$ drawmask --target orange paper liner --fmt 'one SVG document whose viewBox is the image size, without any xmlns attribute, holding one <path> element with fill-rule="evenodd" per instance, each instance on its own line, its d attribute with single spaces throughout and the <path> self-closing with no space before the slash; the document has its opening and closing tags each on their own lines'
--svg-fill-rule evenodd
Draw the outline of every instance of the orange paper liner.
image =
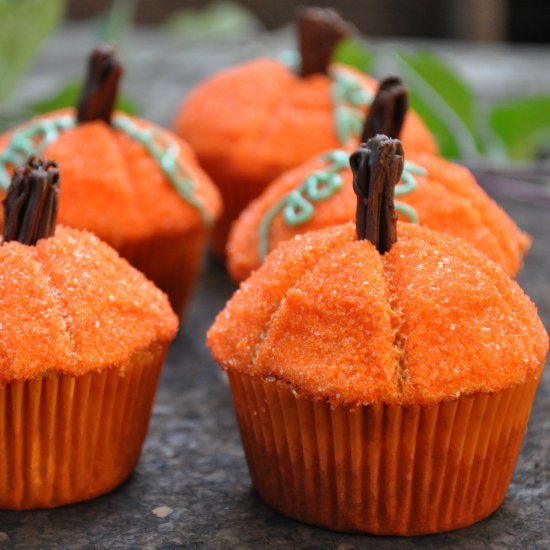
<svg viewBox="0 0 550 550">
<path fill-rule="evenodd" d="M 218 179 L 216 182 L 222 197 L 224 207 L 222 214 L 216 223 L 212 235 L 212 250 L 217 257 L 224 260 L 226 256 L 226 246 L 230 230 L 233 223 L 238 217 L 244 208 L 264 190 L 255 182 L 249 182 L 243 179 L 235 182 Z"/>
<path fill-rule="evenodd" d="M 112 490 L 126 479 L 136 466 L 147 430 L 158 379 L 166 351 L 166 346 L 155 345 L 152 349 L 136 353 L 130 365 L 121 373 L 120 369 L 112 368 L 78 377 L 63 375 L 47 375 L 40 379 L 11 383 L 0 386 L 0 509 L 22 509 L 47 508 L 89 499 Z"/>
<path fill-rule="evenodd" d="M 204 227 L 202 227 L 180 234 L 155 236 L 147 240 L 143 240 L 133 243 L 127 243 L 117 248 L 119 253 L 168 295 L 173 309 L 177 313 L 183 316 L 185 308 L 188 303 L 200 269 L 208 232 Z"/>
<path fill-rule="evenodd" d="M 290 518 L 335 530 L 390 535 L 420 535 L 461 528 L 481 520 L 496 510 L 503 501 L 510 483 L 540 376 L 505 391 L 472 395 L 434 405 L 404 406 L 382 404 L 356 407 L 332 406 L 326 401 L 304 398 L 281 383 L 230 371 L 229 377 L 240 430 L 252 480 L 260 495 L 267 503 Z"/>
</svg>

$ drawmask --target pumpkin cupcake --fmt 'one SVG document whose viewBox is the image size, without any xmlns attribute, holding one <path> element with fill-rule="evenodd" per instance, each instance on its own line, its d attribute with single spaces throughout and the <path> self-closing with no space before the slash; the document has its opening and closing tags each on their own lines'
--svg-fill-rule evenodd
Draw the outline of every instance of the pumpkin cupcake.
<svg viewBox="0 0 550 550">
<path fill-rule="evenodd" d="M 485 518 L 500 506 L 509 485 L 548 348 L 548 337 L 530 300 L 500 267 L 464 242 L 412 224 L 396 223 L 392 191 L 404 168 L 401 142 L 378 136 L 350 157 L 358 195 L 357 222 L 303 234 L 281 244 L 233 296 L 208 333 L 208 343 L 216 360 L 228 371 L 238 422 L 253 483 L 264 501 L 293 519 L 337 530 L 400 535 L 426 534 L 460 528 Z"/>
<path fill-rule="evenodd" d="M 177 137 L 148 122 L 112 110 L 122 69 L 111 46 L 102 46 L 94 51 L 90 57 L 88 75 L 76 110 L 57 111 L 34 119 L 0 138 L 0 188 L 6 189 L 13 166 L 22 163 L 29 154 L 42 154 L 57 160 L 63 172 L 64 183 L 59 206 L 59 219 L 62 224 L 91 231 L 104 240 L 168 294 L 174 309 L 180 313 L 188 299 L 199 268 L 203 250 L 212 225 L 222 209 L 219 194 L 208 177 L 199 167 L 191 148 Z"/>
<path fill-rule="evenodd" d="M 0 253 L 0 414 L 0 509 L 47 508 L 89 499 L 109 491 L 124 481 L 136 466 L 146 433 L 158 378 L 167 348 L 176 333 L 178 323 L 166 296 L 107 245 L 90 233 L 64 227 L 55 228 L 59 172 L 55 164 L 32 159 L 23 169 L 16 171 L 5 201 L 5 221 Z"/>
<path fill-rule="evenodd" d="M 259 195 L 271 181 L 282 173 L 324 151 L 357 144 L 365 112 L 369 107 L 376 85 L 371 78 L 349 67 L 330 63 L 332 52 L 339 41 L 351 32 L 350 27 L 333 10 L 310 8 L 300 11 L 298 20 L 301 61 L 300 69 L 296 71 L 280 60 L 261 58 L 221 72 L 197 87 L 182 104 L 174 122 L 176 132 L 190 143 L 196 152 L 200 163 L 221 191 L 225 207 L 224 212 L 214 231 L 213 242 L 215 252 L 223 257 L 230 224 L 250 201 Z M 433 153 L 437 151 L 435 140 L 415 113 L 410 113 L 405 122 L 402 138 L 407 150 L 417 149 Z"/>
<path fill-rule="evenodd" d="M 281 175 L 256 199 L 246 207 L 232 227 L 227 248 L 227 261 L 230 274 L 237 282 L 246 279 L 251 271 L 258 268 L 267 254 L 281 242 L 297 234 L 354 220 L 356 200 L 352 184 L 352 173 L 349 166 L 349 152 L 343 149 L 336 149 L 324 153 Z M 500 264 L 509 275 L 515 276 L 522 265 L 522 259 L 530 244 L 530 237 L 522 232 L 500 207 L 480 188 L 472 174 L 465 168 L 428 153 L 407 151 L 407 158 L 395 193 L 398 198 L 395 205 L 401 220 L 415 223 L 467 241 L 486 256 Z M 362 138 L 365 142 L 379 133 L 395 138 L 400 137 L 408 102 L 407 90 L 399 78 L 393 76 L 382 80 L 365 123 Z"/>
</svg>

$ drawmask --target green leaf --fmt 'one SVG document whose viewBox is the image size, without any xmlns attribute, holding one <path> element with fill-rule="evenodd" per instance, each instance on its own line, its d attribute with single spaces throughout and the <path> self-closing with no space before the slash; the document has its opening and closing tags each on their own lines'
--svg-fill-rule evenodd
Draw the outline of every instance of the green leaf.
<svg viewBox="0 0 550 550">
<path fill-rule="evenodd" d="M 76 80 L 72 80 L 50 97 L 30 105 L 29 108 L 34 115 L 43 114 L 55 110 L 67 107 L 72 107 L 76 105 L 81 91 L 82 83 L 80 79 Z M 137 115 L 139 109 L 134 101 L 123 94 L 119 93 L 116 104 L 116 108 L 131 115 Z"/>
<path fill-rule="evenodd" d="M 11 96 L 19 80 L 24 74 L 38 52 L 43 41 L 56 27 L 64 14 L 65 0 L 0 0 L 0 102 L 5 101 Z"/>
<path fill-rule="evenodd" d="M 550 96 L 534 96 L 502 101 L 493 106 L 489 115 L 489 124 L 491 129 L 500 140 L 507 150 L 508 156 L 512 159 L 525 159 L 548 158 L 550 154 Z"/>
<path fill-rule="evenodd" d="M 332 56 L 332 61 L 350 66 L 364 73 L 370 74 L 374 63 L 375 53 L 369 50 L 357 39 L 353 37 L 348 37 L 339 42 Z"/>
<path fill-rule="evenodd" d="M 438 141 L 442 155 L 453 158 L 478 158 L 481 145 L 476 124 L 476 101 L 473 93 L 460 77 L 437 56 L 429 51 L 419 51 L 414 53 L 399 52 L 398 56 L 403 77 L 410 91 L 411 106 L 421 117 Z"/>
<path fill-rule="evenodd" d="M 221 38 L 240 38 L 259 27 L 258 20 L 245 8 L 236 2 L 228 1 L 211 2 L 207 7 L 200 9 L 185 8 L 173 14 L 166 23 L 171 30 L 188 39 Z"/>
<path fill-rule="evenodd" d="M 98 41 L 103 42 L 115 43 L 120 44 L 133 25 L 135 13 L 137 6 L 137 0 L 114 0 L 112 5 L 99 15 L 99 25 L 97 33 L 98 37 Z"/>
</svg>

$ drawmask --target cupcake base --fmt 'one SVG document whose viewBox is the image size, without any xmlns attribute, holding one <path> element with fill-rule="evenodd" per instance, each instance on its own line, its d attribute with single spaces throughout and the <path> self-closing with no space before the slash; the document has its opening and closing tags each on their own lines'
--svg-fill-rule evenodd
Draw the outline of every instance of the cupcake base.
<svg viewBox="0 0 550 550">
<path fill-rule="evenodd" d="M 219 169 L 217 165 L 204 164 L 207 170 L 215 182 L 221 194 L 224 206 L 222 214 L 216 222 L 212 234 L 211 245 L 212 251 L 218 259 L 225 260 L 226 256 L 226 248 L 229 235 L 232 225 L 247 205 L 261 194 L 270 180 L 263 182 L 256 180 L 242 177 L 232 178 Z"/>
<path fill-rule="evenodd" d="M 166 351 L 166 346 L 157 346 L 137 353 L 125 369 L 112 368 L 78 377 L 63 375 L 51 375 L 35 380 L 10 383 L 0 387 L 0 508 L 17 510 L 53 507 L 89 499 L 112 490 L 126 479 L 136 466 L 147 430 L 158 379 Z"/>
<path fill-rule="evenodd" d="M 261 497 L 271 506 L 292 519 L 340 531 L 392 535 L 420 535 L 457 529 L 475 523 L 495 511 L 503 501 L 512 477 L 540 375 L 510 389 L 492 394 L 476 394 L 434 405 L 418 406 L 375 405 L 351 407 L 330 405 L 327 401 L 304 398 L 282 383 L 230 371 L 229 376 L 242 439 L 252 479 Z"/>
<path fill-rule="evenodd" d="M 175 312 L 182 316 L 185 308 L 189 300 L 200 269 L 204 250 L 208 234 L 202 226 L 198 228 L 183 234 L 163 235 L 156 236 L 133 243 L 129 242 L 117 247 L 113 244 L 114 248 L 131 264 L 153 282 L 168 295 L 171 305 Z"/>
</svg>

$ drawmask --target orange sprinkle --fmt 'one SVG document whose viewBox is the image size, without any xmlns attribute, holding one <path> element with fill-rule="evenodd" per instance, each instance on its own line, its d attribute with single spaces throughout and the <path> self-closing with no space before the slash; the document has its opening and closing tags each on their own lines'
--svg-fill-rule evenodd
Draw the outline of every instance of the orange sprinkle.
<svg viewBox="0 0 550 550">
<path fill-rule="evenodd" d="M 398 223 L 398 242 L 382 257 L 368 241 L 357 241 L 353 222 L 301 235 L 282 243 L 238 290 L 218 317 L 208 333 L 208 344 L 216 360 L 226 369 L 284 380 L 305 395 L 330 399 L 334 403 L 362 404 L 383 402 L 391 404 L 428 404 L 480 391 L 493 393 L 520 383 L 541 369 L 548 349 L 548 337 L 532 303 L 516 283 L 507 276 L 499 266 L 463 242 L 412 224 Z"/>
<path fill-rule="evenodd" d="M 57 140 L 48 146 L 43 153 L 44 158 L 55 160 L 59 164 L 62 178 L 59 205 L 59 223 L 91 231 L 116 248 L 120 248 L 122 244 L 148 238 L 153 235 L 178 233 L 190 230 L 203 224 L 197 209 L 180 197 L 159 166 L 143 146 L 119 130 L 115 130 L 102 121 L 93 121 L 80 124 L 73 128 L 62 132 Z M 197 195 L 216 219 L 221 211 L 221 201 L 218 191 L 199 166 L 194 154 L 188 145 L 174 135 L 147 122 L 133 117 L 133 122 L 140 126 L 153 128 L 175 140 L 179 147 L 179 160 L 193 179 Z M 0 136 L 0 149 L 6 146 L 15 128 L 12 132 Z M 49 113 L 45 118 L 65 114 L 73 114 L 73 109 Z"/>
<path fill-rule="evenodd" d="M 169 343 L 176 334 L 178 321 L 170 307 L 167 297 L 139 272 L 133 268 L 112 249 L 92 234 L 59 226 L 54 237 L 41 240 L 34 246 L 27 246 L 11 240 L 0 247 L 0 383 L 25 380 L 56 373 L 79 375 L 109 367 L 124 368 L 134 353 L 156 342 Z"/>
<path fill-rule="evenodd" d="M 255 60 L 220 72 L 194 89 L 183 102 L 174 120 L 174 126 L 178 135 L 187 140 L 196 152 L 201 165 L 220 189 L 226 208 L 214 236 L 214 247 L 217 254 L 222 256 L 231 222 L 248 203 L 257 196 L 280 174 L 324 151 L 342 147 L 337 137 L 332 96 L 332 81 L 327 75 L 315 74 L 302 78 L 297 76 L 284 64 L 273 59 Z M 437 148 L 435 140 L 417 115 L 411 111 L 406 118 L 402 134 L 403 143 L 407 150 L 419 149 L 436 154 Z M 352 73 L 366 91 L 375 92 L 377 85 L 373 79 L 349 67 L 334 65 L 338 70 Z"/>
<path fill-rule="evenodd" d="M 397 199 L 413 207 L 419 216 L 420 224 L 451 236 L 462 238 L 495 262 L 499 263 L 510 276 L 516 275 L 522 264 L 522 259 L 530 244 L 530 238 L 520 230 L 506 213 L 480 188 L 472 174 L 465 168 L 435 156 L 422 153 L 411 153 L 406 159 L 427 169 L 428 177 L 415 176 L 418 188 L 412 193 Z M 259 235 L 261 223 L 269 209 L 291 191 L 303 183 L 310 174 L 322 168 L 325 162 L 318 156 L 304 164 L 286 172 L 273 182 L 266 190 L 243 211 L 233 226 L 228 243 L 228 266 L 231 276 L 237 281 L 243 280 L 261 264 L 259 253 Z M 281 214 L 275 217 L 271 225 L 269 237 L 269 250 L 273 250 L 280 242 L 297 234 L 354 220 L 357 201 L 353 191 L 351 170 L 348 168 L 340 172 L 344 182 L 341 190 L 326 200 L 316 203 L 313 217 L 306 223 L 293 227 L 285 223 Z"/>
<path fill-rule="evenodd" d="M 201 163 L 217 184 L 219 177 L 230 180 L 240 177 L 247 181 L 257 181 L 261 188 L 281 173 L 321 152 L 342 146 L 337 140 L 331 95 L 332 80 L 326 75 L 316 74 L 303 78 L 298 77 L 285 65 L 275 60 L 263 58 L 222 71 L 193 90 L 182 104 L 174 122 L 177 133 L 189 142 L 196 152 Z M 434 139 L 415 113 L 407 116 L 402 135 L 405 147 L 411 150 L 418 148 L 434 153 L 438 150 Z M 370 93 L 375 91 L 376 83 L 373 79 L 349 67 L 345 67 Z"/>
</svg>

